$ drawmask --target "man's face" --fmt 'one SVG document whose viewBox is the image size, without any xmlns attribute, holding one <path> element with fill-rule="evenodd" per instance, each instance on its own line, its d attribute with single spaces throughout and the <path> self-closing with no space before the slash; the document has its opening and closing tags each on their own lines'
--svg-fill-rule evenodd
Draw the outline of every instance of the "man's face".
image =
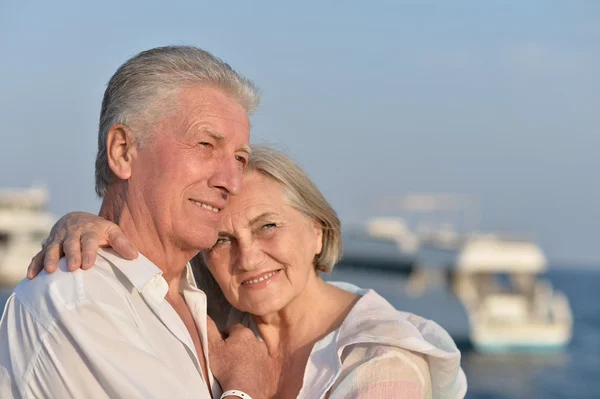
<svg viewBox="0 0 600 399">
<path fill-rule="evenodd" d="M 155 128 L 155 134 L 149 145 L 138 151 L 130 181 L 130 191 L 148 214 L 142 215 L 142 220 L 151 220 L 154 226 L 147 226 L 156 230 L 161 242 L 169 242 L 184 250 L 208 248 L 213 245 L 217 237 L 217 230 L 222 214 L 231 194 L 237 194 L 241 188 L 244 168 L 248 160 L 249 136 L 249 118 L 244 108 L 221 91 L 210 87 L 195 87 L 186 89 L 180 93 L 174 113 L 160 121 Z"/>
</svg>

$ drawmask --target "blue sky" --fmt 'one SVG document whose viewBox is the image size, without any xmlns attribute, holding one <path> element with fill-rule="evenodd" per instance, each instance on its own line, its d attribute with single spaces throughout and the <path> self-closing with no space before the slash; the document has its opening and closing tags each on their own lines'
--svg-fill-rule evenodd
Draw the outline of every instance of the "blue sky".
<svg viewBox="0 0 600 399">
<path fill-rule="evenodd" d="M 263 105 L 253 119 L 253 141 L 276 145 L 294 157 L 318 183 L 347 224 L 377 213 L 372 202 L 381 196 L 414 192 L 463 193 L 480 197 L 482 229 L 528 233 L 538 239 L 553 262 L 568 264 L 599 263 L 600 187 L 598 183 L 600 136 L 600 3 L 593 1 L 417 1 L 357 2 L 308 1 L 286 4 L 282 2 L 120 1 L 109 0 L 100 2 L 3 0 L 0 4 L 0 186 L 25 186 L 39 181 L 47 184 L 52 195 L 50 209 L 56 214 L 78 209 L 96 212 L 99 205 L 92 187 L 99 107 L 105 83 L 122 62 L 143 49 L 168 44 L 194 44 L 214 52 L 257 83 L 263 92 Z"/>
</svg>

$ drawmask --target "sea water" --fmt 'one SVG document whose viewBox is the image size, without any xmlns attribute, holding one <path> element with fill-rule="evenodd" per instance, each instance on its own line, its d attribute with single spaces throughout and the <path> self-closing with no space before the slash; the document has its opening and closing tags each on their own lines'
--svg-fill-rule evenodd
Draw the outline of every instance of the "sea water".
<svg viewBox="0 0 600 399">
<path fill-rule="evenodd" d="M 555 288 L 562 291 L 568 296 L 573 312 L 574 319 L 573 338 L 566 351 L 557 353 L 518 354 L 502 355 L 480 354 L 467 348 L 463 350 L 462 364 L 468 379 L 469 388 L 467 398 L 478 399 L 568 398 L 581 399 L 600 399 L 600 271 L 562 270 L 551 270 L 547 276 L 552 282 Z M 363 286 L 378 285 L 381 275 L 372 272 L 370 280 L 361 277 Z M 10 289 L 0 289 L 0 308 L 4 309 L 4 303 L 10 293 Z"/>
</svg>

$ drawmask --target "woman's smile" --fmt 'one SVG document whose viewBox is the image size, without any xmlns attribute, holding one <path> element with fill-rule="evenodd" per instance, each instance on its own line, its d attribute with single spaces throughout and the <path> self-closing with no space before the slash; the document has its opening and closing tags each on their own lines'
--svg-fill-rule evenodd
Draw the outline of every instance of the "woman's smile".
<svg viewBox="0 0 600 399">
<path fill-rule="evenodd" d="M 249 289 L 260 289 L 268 287 L 272 283 L 276 280 L 278 276 L 282 269 L 274 270 L 263 273 L 255 277 L 250 278 L 245 280 L 241 283 L 242 288 Z"/>
</svg>

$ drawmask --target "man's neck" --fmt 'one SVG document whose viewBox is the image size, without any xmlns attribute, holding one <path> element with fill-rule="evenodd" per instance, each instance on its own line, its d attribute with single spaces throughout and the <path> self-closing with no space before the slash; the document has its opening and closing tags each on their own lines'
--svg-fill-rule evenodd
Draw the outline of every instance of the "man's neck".
<svg viewBox="0 0 600 399">
<path fill-rule="evenodd" d="M 139 206 L 130 206 L 126 200 L 114 192 L 106 195 L 98 215 L 117 224 L 125 235 L 139 251 L 143 255 L 163 271 L 163 275 L 169 286 L 169 293 L 178 292 L 180 279 L 187 263 L 197 253 L 192 250 L 185 251 L 177 247 L 168 237 L 159 235 L 152 218 Z"/>
</svg>

